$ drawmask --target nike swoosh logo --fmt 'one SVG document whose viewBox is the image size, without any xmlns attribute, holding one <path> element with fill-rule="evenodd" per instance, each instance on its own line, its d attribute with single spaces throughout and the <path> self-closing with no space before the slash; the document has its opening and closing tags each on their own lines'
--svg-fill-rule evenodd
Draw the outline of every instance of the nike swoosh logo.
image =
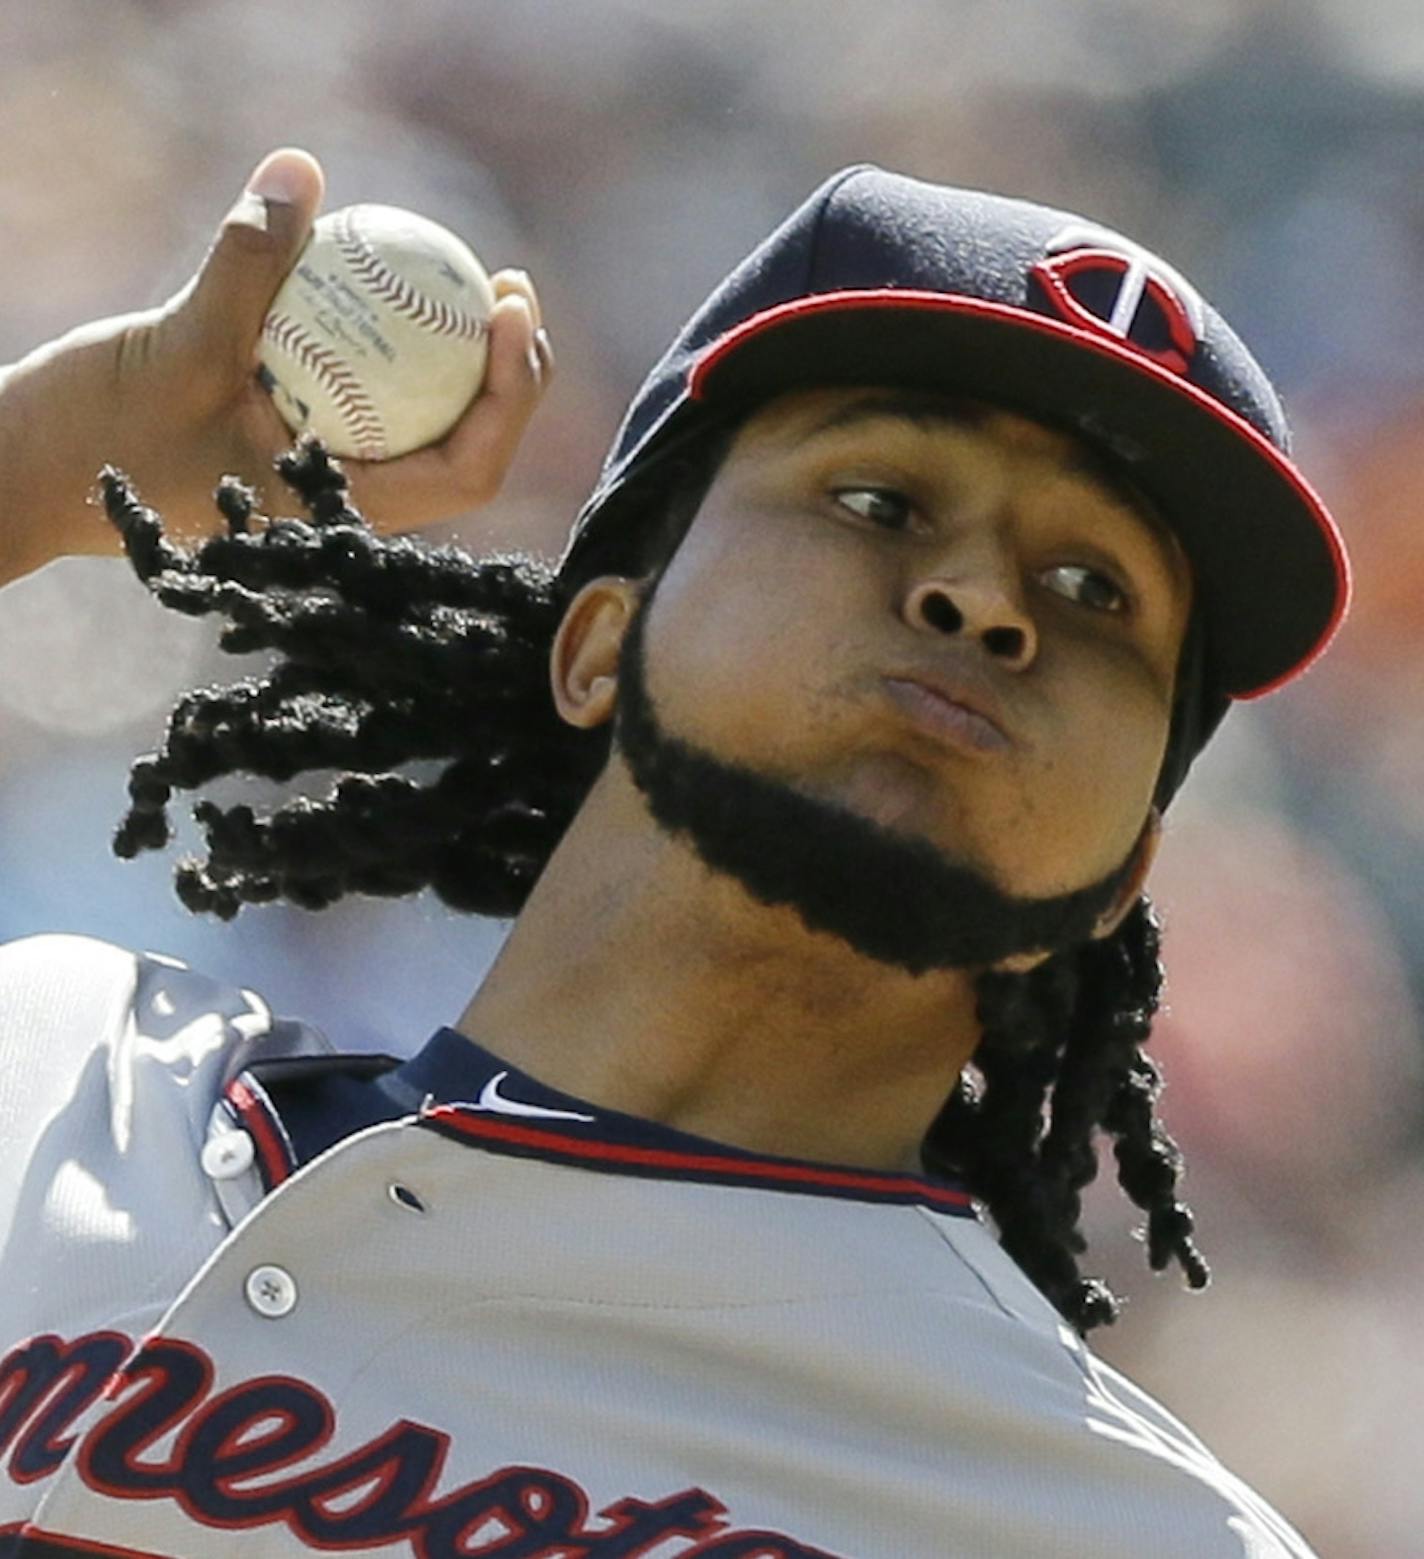
<svg viewBox="0 0 1424 1559">
<path fill-rule="evenodd" d="M 595 1116 L 568 1110 L 540 1106 L 508 1098 L 498 1090 L 509 1074 L 507 1069 L 490 1078 L 480 1093 L 476 1108 L 496 1113 L 529 1118 L 570 1120 L 591 1123 L 595 1121 Z"/>
</svg>

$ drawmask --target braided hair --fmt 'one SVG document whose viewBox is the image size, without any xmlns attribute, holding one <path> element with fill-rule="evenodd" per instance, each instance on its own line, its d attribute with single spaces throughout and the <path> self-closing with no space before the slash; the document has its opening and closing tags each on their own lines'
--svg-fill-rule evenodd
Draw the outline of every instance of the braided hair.
<svg viewBox="0 0 1424 1559">
<path fill-rule="evenodd" d="M 732 440 L 724 426 L 643 480 L 624 500 L 644 509 L 615 554 L 591 550 L 572 578 L 522 554 L 476 558 L 459 548 L 377 536 L 350 502 L 343 470 L 308 438 L 277 463 L 307 517 L 270 519 L 256 513 L 252 490 L 225 478 L 214 495 L 226 529 L 189 550 L 175 545 L 120 472 L 101 472 L 101 495 L 136 575 L 163 604 L 187 614 L 225 617 L 220 646 L 231 653 L 276 652 L 266 673 L 183 695 L 170 715 L 161 747 L 135 761 L 113 849 L 125 858 L 169 843 L 171 797 L 237 772 L 285 782 L 306 771 L 337 771 L 325 798 L 295 797 L 261 815 L 248 804 L 194 806 L 207 855 L 178 862 L 174 885 L 187 908 L 231 919 L 244 904 L 280 900 L 317 910 L 350 893 L 403 897 L 429 886 L 452 909 L 507 918 L 517 914 L 609 755 L 610 728 L 581 732 L 560 721 L 548 692 L 548 653 L 566 604 L 583 581 L 605 571 L 656 578 L 686 531 Z M 1204 1287 L 1210 1274 L 1192 1239 L 1193 1216 L 1177 1196 L 1183 1158 L 1155 1114 L 1162 1076 L 1143 1050 L 1162 991 L 1158 921 L 1144 897 L 1110 938 L 1061 951 L 1028 973 L 983 973 L 976 990 L 981 1043 L 922 1144 L 927 1170 L 959 1173 L 989 1209 L 1006 1252 L 1081 1334 L 1117 1318 L 1119 1303 L 1104 1283 L 1080 1274 L 1082 1191 L 1098 1174 L 1097 1134 L 1111 1139 L 1120 1187 L 1146 1215 L 1147 1258 L 1155 1271 L 1176 1260 L 1191 1287 Z M 397 771 L 422 759 L 444 764 L 426 781 Z"/>
</svg>

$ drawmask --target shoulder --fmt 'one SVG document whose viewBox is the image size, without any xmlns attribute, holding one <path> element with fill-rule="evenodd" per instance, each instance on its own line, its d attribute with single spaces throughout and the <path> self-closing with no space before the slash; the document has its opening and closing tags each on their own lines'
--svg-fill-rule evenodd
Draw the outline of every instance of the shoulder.
<svg viewBox="0 0 1424 1559">
<path fill-rule="evenodd" d="M 137 962 L 133 954 L 92 938 L 66 935 L 38 935 L 0 945 L 0 1051 L 9 1063 L 19 1058 L 28 1037 L 41 1029 L 50 1036 L 65 1028 L 93 1031 L 95 1025 L 107 1026 L 130 1005 L 134 989 Z"/>
<path fill-rule="evenodd" d="M 109 1307 L 166 1302 L 226 1227 L 200 1160 L 212 1113 L 226 1083 L 256 1056 L 322 1052 L 326 1041 L 307 1026 L 275 1020 L 260 997 L 153 954 L 135 953 L 84 937 L 48 934 L 0 946 L 0 1325 L 8 1336 L 67 1318 L 86 1324 Z M 30 1286 L 6 1283 L 19 1262 L 37 1281 Z"/>
<path fill-rule="evenodd" d="M 39 935 L 0 946 L 0 1141 L 7 1143 L 6 1158 L 11 1159 L 26 1117 L 48 1113 L 74 1091 L 76 1080 L 90 1057 L 119 1043 L 131 1025 L 139 978 L 140 959 L 133 954 L 95 939 L 66 935 Z"/>
<path fill-rule="evenodd" d="M 228 1077 L 244 1064 L 246 1052 L 287 1026 L 275 1023 L 266 1003 L 255 992 L 218 981 L 158 953 L 133 952 L 84 935 L 43 934 L 0 945 L 0 1073 L 10 1084 L 0 1094 L 9 1094 L 20 1078 L 31 1097 L 49 1075 L 72 1080 L 75 1067 L 98 1050 L 110 1051 L 125 1063 L 162 1058 L 186 1068 L 196 1064 L 215 1065 Z"/>
<path fill-rule="evenodd" d="M 111 1150 L 118 1165 L 133 1166 L 161 1141 L 171 1151 L 205 1141 L 211 1112 L 226 1085 L 254 1060 L 330 1053 L 332 1048 L 320 1032 L 298 1021 L 276 1019 L 258 993 L 217 980 L 163 955 L 131 952 L 98 940 L 73 935 L 44 935 L 0 945 L 0 1185 L 14 1186 L 30 1169 L 42 1143 L 74 1142 L 91 1162 Z"/>
<path fill-rule="evenodd" d="M 332 1048 L 320 1032 L 300 1022 L 275 1018 L 258 993 L 205 975 L 161 954 L 132 952 L 92 938 L 69 935 L 40 935 L 0 945 L 0 1140 L 7 1160 L 47 1121 L 60 1114 L 75 1118 L 88 1114 L 90 1141 L 99 1130 L 121 1136 L 138 1115 L 177 1111 L 205 1129 L 208 1110 L 225 1085 L 255 1058 L 328 1054 Z"/>
<path fill-rule="evenodd" d="M 1015 1265 L 987 1226 L 927 1215 L 982 1285 L 985 1296 L 976 1333 L 969 1333 L 962 1308 L 954 1337 L 943 1346 L 962 1374 L 963 1343 L 971 1340 L 970 1365 L 984 1376 L 986 1406 L 977 1417 L 988 1422 L 989 1402 L 1018 1418 L 1017 1441 L 1032 1458 L 1040 1484 L 1061 1489 L 1060 1519 L 1080 1521 L 1084 1532 L 1159 1528 L 1165 1535 L 1153 1552 L 1230 1556 L 1234 1559 L 1312 1559 L 1310 1546 L 1270 1504 L 1221 1462 L 1188 1426 L 1147 1392 L 1098 1357 Z M 1118 1552 L 1104 1537 L 1099 1552 Z M 1063 1551 L 1079 1551 L 1065 1537 Z"/>
</svg>

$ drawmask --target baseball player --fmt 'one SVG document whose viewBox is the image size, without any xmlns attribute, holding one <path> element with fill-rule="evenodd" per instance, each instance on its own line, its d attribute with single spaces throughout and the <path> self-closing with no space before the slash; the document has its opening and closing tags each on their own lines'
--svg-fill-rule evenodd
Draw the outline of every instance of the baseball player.
<svg viewBox="0 0 1424 1559">
<path fill-rule="evenodd" d="M 404 529 L 495 491 L 552 363 L 527 279 L 502 275 L 487 391 L 442 448 L 346 476 L 310 445 L 283 460 L 297 518 L 266 522 L 242 483 L 225 482 L 210 520 L 203 493 L 222 469 L 255 479 L 283 436 L 250 379 L 259 321 L 321 198 L 316 165 L 291 152 L 267 159 L 192 286 L 165 310 L 90 327 L 19 364 L 0 387 L 0 555 L 10 576 L 98 541 L 77 499 L 105 458 L 104 499 L 137 573 L 172 607 L 226 616 L 228 648 L 273 651 L 262 674 L 182 699 L 159 749 L 134 765 L 120 852 L 162 846 L 171 797 L 227 773 L 343 772 L 329 797 L 258 811 L 199 803 L 208 853 L 178 869 L 186 902 L 225 915 L 275 897 L 318 908 L 347 893 L 437 892 L 458 909 L 519 917 L 496 967 L 451 1026 L 370 1057 L 165 958 L 55 935 L 0 949 L 0 1555 L 490 1555 L 505 1559 L 940 1559 L 944 1556 L 1306 1556 L 1303 1539 L 1166 1411 L 1093 1356 L 1083 1336 L 1116 1314 L 1112 1294 L 1081 1271 L 1080 1197 L 1106 1134 L 1124 1190 L 1146 1213 L 1149 1261 L 1206 1283 L 1145 1044 L 1161 986 L 1156 925 L 1143 892 L 1165 809 L 1230 703 L 1281 686 L 1321 652 L 1343 615 L 1349 579 L 1335 526 L 1290 459 L 1279 401 L 1244 345 L 1180 275 L 1139 245 L 1069 213 L 854 167 L 822 184 L 703 303 L 640 388 L 558 566 L 381 540 L 359 513 Z"/>
</svg>

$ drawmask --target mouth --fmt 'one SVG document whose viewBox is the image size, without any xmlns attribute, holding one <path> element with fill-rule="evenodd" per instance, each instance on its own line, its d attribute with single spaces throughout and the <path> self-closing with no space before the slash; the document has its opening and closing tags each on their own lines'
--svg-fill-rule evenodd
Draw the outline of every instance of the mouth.
<svg viewBox="0 0 1424 1559">
<path fill-rule="evenodd" d="M 960 751 L 982 756 L 1005 752 L 1013 746 L 1012 740 L 994 718 L 958 691 L 909 677 L 887 676 L 882 680 L 890 698 L 917 728 L 946 745 Z"/>
</svg>

